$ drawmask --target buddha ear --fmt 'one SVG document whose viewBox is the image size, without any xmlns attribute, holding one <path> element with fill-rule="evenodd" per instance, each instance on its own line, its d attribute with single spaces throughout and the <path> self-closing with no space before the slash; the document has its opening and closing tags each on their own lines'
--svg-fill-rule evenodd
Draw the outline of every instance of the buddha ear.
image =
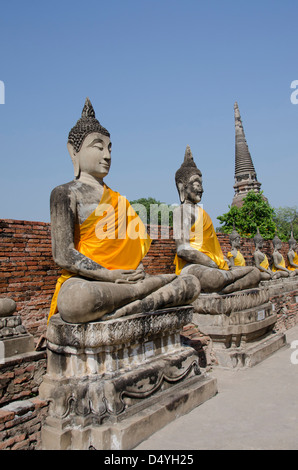
<svg viewBox="0 0 298 470">
<path fill-rule="evenodd" d="M 182 182 L 178 182 L 177 184 L 178 188 L 178 191 L 181 203 L 184 203 L 185 199 L 185 195 L 184 186 Z"/>
<path fill-rule="evenodd" d="M 79 159 L 77 154 L 73 146 L 69 141 L 67 144 L 67 148 L 71 157 L 72 162 L 74 167 L 74 175 L 77 179 L 80 173 Z"/>
</svg>

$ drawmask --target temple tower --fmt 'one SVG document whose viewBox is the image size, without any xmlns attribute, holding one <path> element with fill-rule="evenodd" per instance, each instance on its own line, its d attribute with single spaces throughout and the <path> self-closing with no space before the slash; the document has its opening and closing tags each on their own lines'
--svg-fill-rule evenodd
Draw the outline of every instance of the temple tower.
<svg viewBox="0 0 298 470">
<path fill-rule="evenodd" d="M 235 194 L 231 205 L 241 207 L 243 203 L 243 199 L 251 190 L 257 193 L 260 192 L 261 183 L 258 182 L 256 173 L 249 150 L 246 140 L 243 126 L 237 101 L 234 105 L 235 123 L 235 182 L 234 186 Z"/>
</svg>

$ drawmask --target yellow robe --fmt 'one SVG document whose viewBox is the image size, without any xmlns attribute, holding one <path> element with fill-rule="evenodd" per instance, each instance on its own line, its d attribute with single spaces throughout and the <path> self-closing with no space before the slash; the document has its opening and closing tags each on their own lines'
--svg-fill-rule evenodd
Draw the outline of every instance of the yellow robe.
<svg viewBox="0 0 298 470">
<path fill-rule="evenodd" d="M 293 263 L 298 265 L 298 254 L 295 252 L 294 251 L 295 255 L 293 261 Z M 298 269 L 298 268 L 296 268 L 292 266 L 289 263 L 288 268 L 289 270 L 294 271 L 296 269 Z"/>
<path fill-rule="evenodd" d="M 260 264 L 260 266 L 267 270 L 269 269 L 269 263 L 268 259 L 266 255 L 263 256 L 265 256 L 264 259 Z"/>
<path fill-rule="evenodd" d="M 278 264 L 285 268 L 286 267 L 284 258 L 282 255 L 282 259 L 280 263 Z M 280 269 L 276 268 L 274 264 L 273 263 L 272 270 L 274 272 L 282 271 Z"/>
<path fill-rule="evenodd" d="M 202 208 L 198 206 L 198 216 L 190 231 L 190 245 L 195 249 L 203 253 L 216 263 L 220 270 L 229 270 L 222 251 L 210 217 Z M 182 269 L 187 263 L 186 261 L 182 259 L 176 254 L 174 261 L 176 268 L 176 274 L 180 274 Z"/>
<path fill-rule="evenodd" d="M 137 268 L 143 258 L 147 253 L 150 247 L 152 241 L 147 232 L 143 223 L 126 198 L 113 191 L 105 185 L 102 198 L 98 206 L 95 210 L 82 224 L 75 227 L 74 242 L 75 249 L 98 264 L 110 270 L 119 269 L 129 270 Z M 63 283 L 68 279 L 76 274 L 63 270 L 61 275 L 58 279 L 52 300 L 48 320 L 57 312 L 57 300 L 60 289 Z"/>
<path fill-rule="evenodd" d="M 234 259 L 234 265 L 237 266 L 246 266 L 246 263 L 244 258 L 240 251 L 238 249 L 236 257 Z M 228 252 L 227 257 L 229 258 L 233 257 L 232 253 L 230 252 Z"/>
</svg>

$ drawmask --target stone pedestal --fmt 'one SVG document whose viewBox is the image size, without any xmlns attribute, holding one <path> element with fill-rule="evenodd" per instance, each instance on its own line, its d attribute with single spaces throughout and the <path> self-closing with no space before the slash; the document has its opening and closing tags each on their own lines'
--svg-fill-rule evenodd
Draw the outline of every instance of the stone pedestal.
<svg viewBox="0 0 298 470">
<path fill-rule="evenodd" d="M 195 312 L 193 316 L 193 321 L 198 327 L 201 332 L 209 336 L 213 343 L 213 352 L 219 366 L 229 368 L 251 367 L 260 362 L 286 344 L 284 333 L 274 333 L 274 326 L 277 320 L 277 316 L 272 310 L 272 305 L 269 299 L 268 289 L 261 288 L 246 290 L 224 295 L 218 294 L 201 294 L 194 303 Z"/>
<path fill-rule="evenodd" d="M 8 359 L 18 355 L 30 352 L 34 350 L 34 339 L 32 335 L 28 334 L 26 328 L 22 325 L 22 321 L 20 315 L 14 315 L 16 308 L 15 302 L 9 298 L 1 298 L 0 301 L 0 364 L 4 364 Z"/>
<path fill-rule="evenodd" d="M 138 314 L 107 321 L 84 324 L 68 324 L 62 321 L 58 313 L 51 318 L 47 331 L 48 347 L 48 368 L 40 389 L 40 397 L 50 401 L 49 414 L 42 430 L 42 449 L 74 449 L 78 450 L 95 449 L 132 449 L 142 441 L 174 419 L 188 412 L 216 394 L 217 390 L 216 380 L 201 372 L 198 365 L 198 358 L 193 348 L 181 346 L 180 331 L 192 318 L 193 307 L 177 307 L 148 314 Z"/>
<path fill-rule="evenodd" d="M 275 279 L 276 280 L 261 281 L 260 286 L 268 291 L 268 293 L 270 298 L 275 296 L 278 295 L 298 290 L 298 277 L 294 276 L 296 277 L 283 278 Z"/>
</svg>

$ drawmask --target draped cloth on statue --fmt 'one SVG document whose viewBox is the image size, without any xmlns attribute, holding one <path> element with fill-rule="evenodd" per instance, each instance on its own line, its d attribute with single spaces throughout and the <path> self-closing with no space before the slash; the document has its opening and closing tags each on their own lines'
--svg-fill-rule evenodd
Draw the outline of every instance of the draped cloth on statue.
<svg viewBox="0 0 298 470">
<path fill-rule="evenodd" d="M 236 257 L 234 259 L 234 265 L 237 266 L 242 266 L 242 267 L 246 266 L 246 263 L 244 258 L 240 251 L 238 249 Z M 228 251 L 227 256 L 229 258 L 233 257 L 232 253 Z"/>
<path fill-rule="evenodd" d="M 282 258 L 282 259 L 279 264 L 279 265 L 285 268 L 286 267 L 284 258 L 281 254 Z M 276 267 L 273 263 L 272 270 L 273 272 L 277 272 L 282 270 L 277 268 Z"/>
<path fill-rule="evenodd" d="M 127 199 L 105 185 L 103 195 L 99 204 L 93 213 L 80 225 L 76 225 L 75 229 L 74 242 L 75 249 L 88 258 L 102 266 L 110 270 L 118 269 L 131 270 L 135 270 L 149 250 L 152 241 L 148 234 L 142 221 L 132 207 Z M 57 313 L 57 302 L 58 294 L 63 283 L 71 277 L 76 276 L 76 274 L 63 270 L 57 282 L 55 291 L 52 299 L 48 321 L 53 314 Z"/>
<path fill-rule="evenodd" d="M 189 240 L 191 247 L 203 253 L 216 263 L 219 269 L 225 270 L 229 270 L 228 266 L 226 262 L 210 217 L 201 206 L 197 206 L 198 212 L 197 218 L 190 231 L 190 240 Z M 176 274 L 180 274 L 182 269 L 187 263 L 186 261 L 182 259 L 176 254 L 174 261 L 176 268 Z"/>
<path fill-rule="evenodd" d="M 268 259 L 266 255 L 264 255 L 264 259 L 263 260 L 260 264 L 260 266 L 267 270 L 268 268 L 269 270 L 269 263 Z"/>
<path fill-rule="evenodd" d="M 294 264 L 298 265 L 298 255 L 295 251 L 295 255 L 293 261 Z M 298 268 L 296 268 L 293 266 L 289 265 L 288 268 L 289 270 L 293 271 L 297 269 L 298 269 Z"/>
</svg>

